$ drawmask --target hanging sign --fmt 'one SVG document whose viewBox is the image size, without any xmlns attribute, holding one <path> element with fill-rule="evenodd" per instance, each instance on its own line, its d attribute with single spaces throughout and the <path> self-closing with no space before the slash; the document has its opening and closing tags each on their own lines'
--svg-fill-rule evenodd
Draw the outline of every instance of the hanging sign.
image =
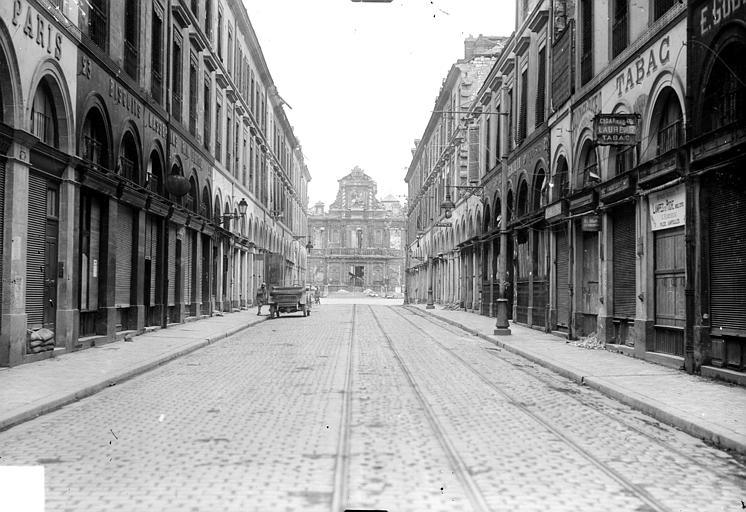
<svg viewBox="0 0 746 512">
<path fill-rule="evenodd" d="M 595 140 L 597 145 L 612 145 L 629 146 L 637 144 L 638 140 L 638 122 L 639 116 L 636 114 L 597 114 L 594 119 L 594 130 Z"/>
<path fill-rule="evenodd" d="M 683 184 L 658 192 L 649 194 L 649 206 L 652 231 L 667 229 L 684 226 L 685 222 L 685 187 Z"/>
</svg>

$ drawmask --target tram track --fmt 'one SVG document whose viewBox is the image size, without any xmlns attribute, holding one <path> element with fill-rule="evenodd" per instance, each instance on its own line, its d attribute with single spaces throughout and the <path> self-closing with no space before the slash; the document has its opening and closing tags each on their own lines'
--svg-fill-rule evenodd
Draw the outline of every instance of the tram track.
<svg viewBox="0 0 746 512">
<path fill-rule="evenodd" d="M 471 364 L 408 318 L 394 307 L 388 307 L 389 310 L 410 324 L 421 334 L 468 369 L 473 375 L 490 389 L 500 395 L 512 406 L 520 411 L 549 432 L 612 480 L 632 494 L 651 509 L 660 512 L 671 512 L 670 508 L 661 503 L 645 489 L 631 481 L 618 471 L 605 463 L 564 432 L 535 412 L 518 398 L 507 392 L 474 368 Z M 385 331 L 377 315 L 371 308 L 371 312 L 374 316 L 381 331 L 394 352 L 397 360 L 415 388 L 429 417 L 433 421 L 435 434 L 442 438 L 445 445 L 451 445 L 440 426 L 439 427 L 431 409 L 421 392 L 416 386 L 410 372 L 401 358 L 390 337 Z M 460 461 L 458 469 L 468 475 L 468 471 L 458 455 L 451 447 L 449 451 L 455 461 Z M 472 481 L 469 489 L 476 489 L 476 483 Z M 489 510 L 486 506 L 478 510 Z M 481 500 L 484 504 L 484 497 L 480 495 Z"/>
<path fill-rule="evenodd" d="M 402 373 L 405 377 L 417 400 L 438 443 L 441 447 L 464 490 L 466 496 L 474 511 L 481 512 L 488 512 L 490 508 L 478 486 L 470 474 L 466 464 L 451 441 L 446 434 L 431 405 L 427 400 L 409 368 L 402 358 L 393 341 L 384 328 L 378 316 L 372 307 L 368 306 L 369 310 L 377 325 Z"/>
<path fill-rule="evenodd" d="M 743 485 L 743 479 L 746 478 L 746 473 L 738 477 L 715 470 L 707 466 L 702 466 L 700 460 L 660 439 L 638 427 L 612 414 L 595 404 L 586 400 L 574 393 L 566 393 L 565 396 L 583 406 L 594 410 L 595 412 L 654 443 L 663 449 L 672 453 L 692 465 L 701 467 L 717 478 L 727 480 L 737 485 Z M 554 388 L 556 383 L 520 365 L 514 365 L 503 358 L 499 352 L 489 351 L 490 355 L 506 364 L 510 364 L 512 368 L 540 383 L 550 388 Z M 436 327 L 450 332 L 457 335 L 462 336 L 470 333 L 448 323 L 416 313 L 413 315 Z M 422 327 L 418 325 L 399 311 L 393 310 L 401 317 L 416 328 L 422 331 Z M 433 336 L 425 333 L 430 339 L 439 343 Z"/>
<path fill-rule="evenodd" d="M 343 512 L 349 500 L 349 473 L 352 412 L 352 396 L 354 367 L 353 360 L 355 345 L 355 338 L 357 319 L 357 305 L 353 305 L 349 339 L 347 346 L 346 371 L 342 391 L 342 401 L 339 425 L 339 435 L 335 459 L 333 487 L 331 505 L 331 512 Z"/>
</svg>

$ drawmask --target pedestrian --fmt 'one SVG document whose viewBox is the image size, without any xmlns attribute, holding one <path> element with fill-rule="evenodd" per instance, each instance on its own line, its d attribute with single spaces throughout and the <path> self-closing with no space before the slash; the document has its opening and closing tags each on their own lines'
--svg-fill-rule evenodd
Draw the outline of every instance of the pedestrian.
<svg viewBox="0 0 746 512">
<path fill-rule="evenodd" d="M 256 294 L 256 301 L 258 309 L 257 314 L 258 316 L 261 315 L 261 310 L 262 306 L 266 303 L 266 288 L 265 283 L 262 283 Z"/>
</svg>

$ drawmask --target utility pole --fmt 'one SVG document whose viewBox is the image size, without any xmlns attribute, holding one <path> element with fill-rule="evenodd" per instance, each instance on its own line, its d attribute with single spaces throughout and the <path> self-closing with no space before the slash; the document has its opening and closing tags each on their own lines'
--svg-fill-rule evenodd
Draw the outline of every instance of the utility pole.
<svg viewBox="0 0 746 512">
<path fill-rule="evenodd" d="M 493 333 L 497 335 L 510 335 L 511 331 L 509 326 L 508 319 L 507 278 L 508 239 L 507 220 L 508 206 L 507 202 L 508 188 L 507 182 L 509 138 L 507 94 L 507 87 L 504 83 L 501 88 L 501 110 L 499 117 L 501 135 L 500 140 L 500 156 L 501 160 L 500 181 L 500 252 L 498 260 L 499 288 L 499 297 L 497 303 L 496 323 Z"/>
</svg>

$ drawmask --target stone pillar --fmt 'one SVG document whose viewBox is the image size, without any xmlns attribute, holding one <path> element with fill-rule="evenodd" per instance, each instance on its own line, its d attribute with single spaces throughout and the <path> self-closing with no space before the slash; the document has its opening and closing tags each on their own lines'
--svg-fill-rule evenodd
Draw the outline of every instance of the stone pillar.
<svg viewBox="0 0 746 512">
<path fill-rule="evenodd" d="M 137 233 L 135 250 L 136 254 L 135 264 L 133 268 L 133 298 L 131 309 L 135 309 L 135 328 L 138 333 L 143 332 L 145 327 L 144 280 L 145 258 L 146 215 L 144 210 L 138 209 L 135 218 L 136 233 Z"/>
<path fill-rule="evenodd" d="M 9 150 L 6 164 L 5 181 L 5 214 L 3 264 L 2 331 L 0 335 L 0 366 L 13 366 L 21 363 L 25 352 L 27 317 L 25 309 L 26 295 L 26 267 L 28 211 L 29 148 L 14 141 Z"/>
<path fill-rule="evenodd" d="M 62 266 L 58 270 L 57 303 L 56 324 L 55 333 L 57 346 L 64 346 L 67 350 L 72 350 L 79 336 L 79 321 L 78 296 L 81 277 L 78 273 L 77 265 L 79 253 L 79 241 L 78 230 L 80 223 L 80 185 L 74 181 L 75 171 L 73 167 L 68 167 L 64 174 L 59 193 L 59 213 L 58 260 Z"/>
<path fill-rule="evenodd" d="M 599 342 L 608 343 L 619 343 L 615 338 L 613 319 L 614 304 L 613 303 L 613 262 L 611 258 L 614 250 L 613 243 L 611 214 L 606 213 L 602 215 L 602 230 L 599 234 L 599 290 L 598 294 L 599 298 L 597 328 L 597 334 Z"/>
</svg>

